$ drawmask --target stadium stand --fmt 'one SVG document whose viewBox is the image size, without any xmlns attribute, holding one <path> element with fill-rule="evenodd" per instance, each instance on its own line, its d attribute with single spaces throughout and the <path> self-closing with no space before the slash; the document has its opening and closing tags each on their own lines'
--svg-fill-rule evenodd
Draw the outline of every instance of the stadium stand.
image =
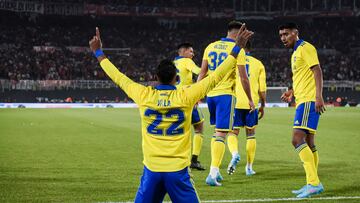
<svg viewBox="0 0 360 203">
<path fill-rule="evenodd" d="M 146 83 L 155 80 L 153 72 L 155 66 L 162 58 L 174 58 L 176 45 L 185 41 L 193 43 L 196 55 L 194 61 L 200 66 L 203 50 L 208 43 L 225 35 L 225 24 L 234 17 L 247 23 L 256 33 L 252 44 L 254 48 L 253 55 L 262 60 L 267 70 L 267 78 L 269 86 L 288 86 L 291 81 L 291 73 L 289 59 L 291 52 L 286 50 L 280 42 L 277 31 L 277 25 L 290 20 L 298 23 L 302 32 L 300 36 L 318 47 L 320 60 L 324 73 L 325 91 L 355 91 L 355 100 L 359 102 L 360 60 L 360 26 L 360 20 L 357 14 L 359 6 L 355 0 L 352 5 L 347 2 L 327 1 L 312 3 L 314 1 L 302 1 L 302 6 L 295 9 L 289 3 L 298 4 L 298 1 L 275 1 L 259 0 L 254 4 L 247 0 L 226 3 L 216 0 L 210 1 L 142 1 L 110 0 L 106 1 L 61 1 L 53 0 L 46 3 L 39 1 L 21 1 L 30 4 L 42 5 L 44 10 L 34 11 L 19 11 L 15 4 L 11 8 L 6 6 L 6 2 L 0 6 L 0 39 L 0 76 L 1 102 L 10 96 L 10 91 L 47 89 L 54 82 L 45 82 L 52 80 L 66 81 L 71 80 L 87 81 L 87 88 L 93 88 L 91 80 L 99 81 L 108 80 L 101 68 L 97 66 L 93 57 L 87 48 L 88 38 L 94 31 L 94 26 L 100 26 L 106 52 L 119 68 L 134 80 Z M 75 85 L 80 82 L 71 82 L 72 86 L 57 86 L 52 89 L 82 88 Z M 166 8 L 171 12 L 178 12 L 180 16 L 164 18 L 160 15 L 173 15 L 165 12 Z M 208 4 L 223 10 L 221 16 L 221 11 L 212 11 Z M 104 9 L 99 13 L 91 13 L 100 7 Z M 190 9 L 186 15 L 180 13 L 184 9 Z M 68 11 L 61 6 L 66 5 L 73 9 Z M 298 13 L 297 17 L 291 17 L 291 12 Z M 109 84 L 104 88 L 115 88 Z M 149 11 L 154 16 L 148 17 Z M 276 17 L 269 18 L 270 13 Z M 98 88 L 105 87 L 98 84 Z M 318 12 L 314 17 L 314 11 Z M 334 12 L 337 17 L 333 17 Z M 322 13 L 326 10 L 327 14 Z"/>
</svg>

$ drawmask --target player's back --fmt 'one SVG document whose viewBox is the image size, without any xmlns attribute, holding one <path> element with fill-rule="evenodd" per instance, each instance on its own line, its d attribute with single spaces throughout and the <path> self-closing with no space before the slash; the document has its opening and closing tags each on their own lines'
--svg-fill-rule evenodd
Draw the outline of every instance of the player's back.
<svg viewBox="0 0 360 203">
<path fill-rule="evenodd" d="M 264 65 L 263 66 L 262 62 L 254 57 L 247 54 L 246 59 L 246 72 L 249 79 L 251 91 L 252 98 L 255 105 L 256 107 L 259 101 L 259 96 L 258 92 L 261 91 L 266 91 L 266 77 Z M 249 101 L 245 92 L 242 86 L 238 70 L 236 73 L 236 95 L 237 99 L 236 108 L 243 109 L 249 109 Z"/>
<path fill-rule="evenodd" d="M 142 121 L 142 128 L 144 163 L 150 170 L 159 172 L 164 171 L 177 171 L 182 169 L 189 165 L 189 160 L 191 145 L 191 120 L 192 104 L 196 101 L 189 101 L 181 88 L 177 90 L 175 86 L 169 85 L 159 85 L 154 88 L 150 87 L 143 93 L 142 100 L 139 104 L 140 114 Z"/>
<path fill-rule="evenodd" d="M 208 70 L 210 74 L 214 72 L 226 58 L 228 56 L 235 45 L 234 39 L 226 38 L 221 38 L 221 40 L 216 41 L 208 45 L 204 52 L 203 60 L 207 60 L 208 66 Z M 235 68 L 234 71 L 229 72 L 223 79 L 222 81 L 217 84 L 215 88 L 208 93 L 208 96 L 230 95 L 234 95 L 235 81 Z M 240 65 L 245 62 L 244 58 L 245 54 L 244 50 L 242 48 L 237 59 Z"/>
<path fill-rule="evenodd" d="M 197 73 L 197 75 L 200 71 L 200 68 L 196 66 L 196 64 L 189 58 L 179 56 L 175 58 L 174 63 L 177 69 L 177 74 L 179 77 L 179 79 L 177 83 L 177 87 L 179 87 L 193 84 L 193 73 Z"/>
</svg>

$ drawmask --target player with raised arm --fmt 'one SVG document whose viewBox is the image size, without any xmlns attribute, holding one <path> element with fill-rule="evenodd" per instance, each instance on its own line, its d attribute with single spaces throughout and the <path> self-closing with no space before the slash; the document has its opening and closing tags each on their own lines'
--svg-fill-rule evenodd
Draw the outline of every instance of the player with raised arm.
<svg viewBox="0 0 360 203">
<path fill-rule="evenodd" d="M 319 179 L 317 170 L 319 161 L 319 156 L 315 146 L 315 134 L 318 125 L 320 114 L 325 111 L 323 97 L 322 98 L 323 81 L 322 72 L 315 47 L 309 43 L 299 38 L 297 25 L 293 23 L 287 23 L 279 27 L 279 35 L 282 42 L 286 48 L 292 48 L 293 52 L 291 57 L 291 61 L 293 88 L 284 93 L 281 97 L 282 101 L 290 102 L 293 96 L 295 97 L 296 105 L 296 110 L 293 127 L 293 132 L 292 143 L 302 162 L 305 170 L 307 184 L 303 187 L 301 189 L 292 191 L 299 198 L 305 198 L 323 192 L 324 188 Z"/>
<path fill-rule="evenodd" d="M 229 55 L 218 68 L 215 72 L 200 82 L 186 88 L 176 89 L 176 68 L 173 62 L 169 60 L 165 60 L 161 61 L 157 68 L 156 73 L 160 85 L 153 87 L 147 87 L 134 82 L 122 73 L 107 59 L 102 50 L 100 35 L 98 28 L 96 30 L 96 35 L 89 41 L 90 49 L 95 55 L 102 68 L 109 77 L 138 105 L 141 119 L 142 133 L 142 143 L 144 170 L 136 197 L 134 202 L 162 202 L 167 192 L 173 202 L 198 202 L 200 201 L 197 195 L 188 171 L 188 166 L 190 165 L 191 145 L 191 115 L 194 105 L 222 80 L 228 73 L 233 71 L 238 54 L 252 33 L 242 26 L 237 36 L 236 44 Z"/>
<path fill-rule="evenodd" d="M 240 81 L 240 77 L 238 73 L 236 75 L 236 103 L 234 119 L 233 131 L 229 133 L 228 140 L 233 136 L 235 136 L 236 141 L 239 134 L 239 128 L 245 128 L 246 138 L 247 138 L 246 145 L 246 159 L 247 163 L 245 169 L 245 175 L 250 176 L 256 174 L 252 167 L 255 157 L 256 148 L 255 129 L 258 123 L 258 119 L 261 119 L 264 115 L 264 111 L 266 100 L 266 77 L 265 68 L 261 61 L 250 55 L 250 50 L 251 46 L 249 40 L 245 47 L 246 57 L 246 72 L 250 82 L 251 93 L 256 109 L 250 113 L 249 101 L 247 97 Z M 238 145 L 231 146 L 229 141 L 228 146 L 231 153 L 233 157 L 238 156 Z M 230 161 L 228 168 L 228 174 L 233 174 L 235 170 L 235 165 Z M 260 105 L 259 109 L 257 109 L 259 101 L 260 99 Z M 257 115 L 260 114 L 260 117 Z"/>
<path fill-rule="evenodd" d="M 219 182 L 223 179 L 219 170 L 225 151 L 225 139 L 228 132 L 232 131 L 233 119 L 233 113 L 235 106 L 235 68 L 234 71 L 228 73 L 216 86 L 216 87 L 207 94 L 207 102 L 210 115 L 210 124 L 215 126 L 215 133 L 211 141 L 211 165 L 209 174 L 206 179 L 206 183 L 211 186 L 222 186 Z M 200 73 L 197 80 L 200 81 L 205 77 L 208 72 L 210 72 L 210 76 L 219 67 L 235 45 L 235 40 L 239 30 L 243 24 L 237 21 L 233 21 L 228 24 L 227 37 L 209 44 L 206 48 L 204 52 Z M 249 100 L 249 104 L 251 111 L 255 109 L 251 94 L 250 87 L 245 67 L 245 52 L 243 48 L 237 58 L 237 63 L 236 65 L 239 72 L 242 84 Z M 232 162 L 235 166 L 240 160 L 240 156 L 233 156 Z M 227 140 L 229 141 L 231 146 L 237 146 L 238 142 L 234 139 Z"/>
<path fill-rule="evenodd" d="M 192 59 L 194 56 L 194 51 L 192 45 L 189 43 L 183 43 L 178 46 L 178 56 L 175 58 L 174 63 L 177 69 L 178 80 L 176 86 L 177 88 L 186 87 L 193 84 L 193 74 L 198 75 L 200 71 L 200 67 L 197 66 Z M 198 155 L 199 157 L 201 151 L 203 140 L 203 127 L 204 117 L 200 109 L 197 104 L 193 107 L 192 116 L 192 120 L 191 122 L 194 128 L 194 132 L 192 154 L 190 168 L 200 170 L 205 170 L 198 160 Z"/>
</svg>

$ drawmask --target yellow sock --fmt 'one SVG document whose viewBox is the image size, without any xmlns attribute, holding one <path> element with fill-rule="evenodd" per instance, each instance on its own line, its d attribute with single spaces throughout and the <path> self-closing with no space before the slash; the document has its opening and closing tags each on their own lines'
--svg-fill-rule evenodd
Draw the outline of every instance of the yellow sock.
<svg viewBox="0 0 360 203">
<path fill-rule="evenodd" d="M 311 148 L 312 154 L 313 152 L 315 166 L 316 168 L 317 171 L 318 169 L 319 159 L 319 155 L 317 150 L 316 147 L 317 146 L 315 146 Z"/>
<path fill-rule="evenodd" d="M 303 162 L 303 166 L 305 170 L 306 174 L 307 184 L 310 184 L 315 186 L 319 185 L 320 181 L 318 177 L 317 171 L 315 167 L 314 157 L 312 152 L 309 147 L 306 143 L 304 143 L 294 149 L 299 153 L 299 156 L 302 162 Z"/>
<path fill-rule="evenodd" d="M 203 140 L 203 135 L 200 133 L 196 133 L 194 134 L 193 143 L 193 153 L 191 154 L 198 156 L 199 156 L 201 151 Z"/>
<path fill-rule="evenodd" d="M 233 133 L 229 133 L 229 134 L 227 138 L 227 145 L 229 150 L 231 154 L 238 153 L 238 139 L 237 135 L 236 135 Z"/>
<path fill-rule="evenodd" d="M 216 139 L 216 135 L 213 135 L 211 141 L 211 145 L 212 147 Z"/>
<path fill-rule="evenodd" d="M 256 141 L 255 136 L 248 136 L 247 139 L 246 148 L 247 164 L 252 164 L 254 161 L 256 149 Z"/>
<path fill-rule="evenodd" d="M 216 136 L 216 138 L 212 144 L 211 147 L 211 167 L 215 167 L 219 168 L 221 164 L 225 150 L 225 138 L 218 136 Z"/>
</svg>

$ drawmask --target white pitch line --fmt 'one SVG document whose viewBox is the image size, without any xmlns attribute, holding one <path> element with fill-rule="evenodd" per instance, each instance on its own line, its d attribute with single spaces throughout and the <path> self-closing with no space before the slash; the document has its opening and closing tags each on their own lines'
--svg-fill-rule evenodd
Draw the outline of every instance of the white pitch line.
<svg viewBox="0 0 360 203">
<path fill-rule="evenodd" d="M 331 197 L 327 197 L 307 198 L 272 198 L 252 199 L 240 199 L 234 200 L 205 200 L 200 202 L 209 203 L 222 203 L 241 202 L 267 202 L 286 201 L 294 201 L 313 200 L 335 200 L 354 199 L 360 199 L 360 196 L 335 196 Z M 126 202 L 98 202 L 101 203 L 133 203 L 133 201 L 128 201 Z M 163 202 L 166 203 L 172 203 L 170 202 Z"/>
</svg>

